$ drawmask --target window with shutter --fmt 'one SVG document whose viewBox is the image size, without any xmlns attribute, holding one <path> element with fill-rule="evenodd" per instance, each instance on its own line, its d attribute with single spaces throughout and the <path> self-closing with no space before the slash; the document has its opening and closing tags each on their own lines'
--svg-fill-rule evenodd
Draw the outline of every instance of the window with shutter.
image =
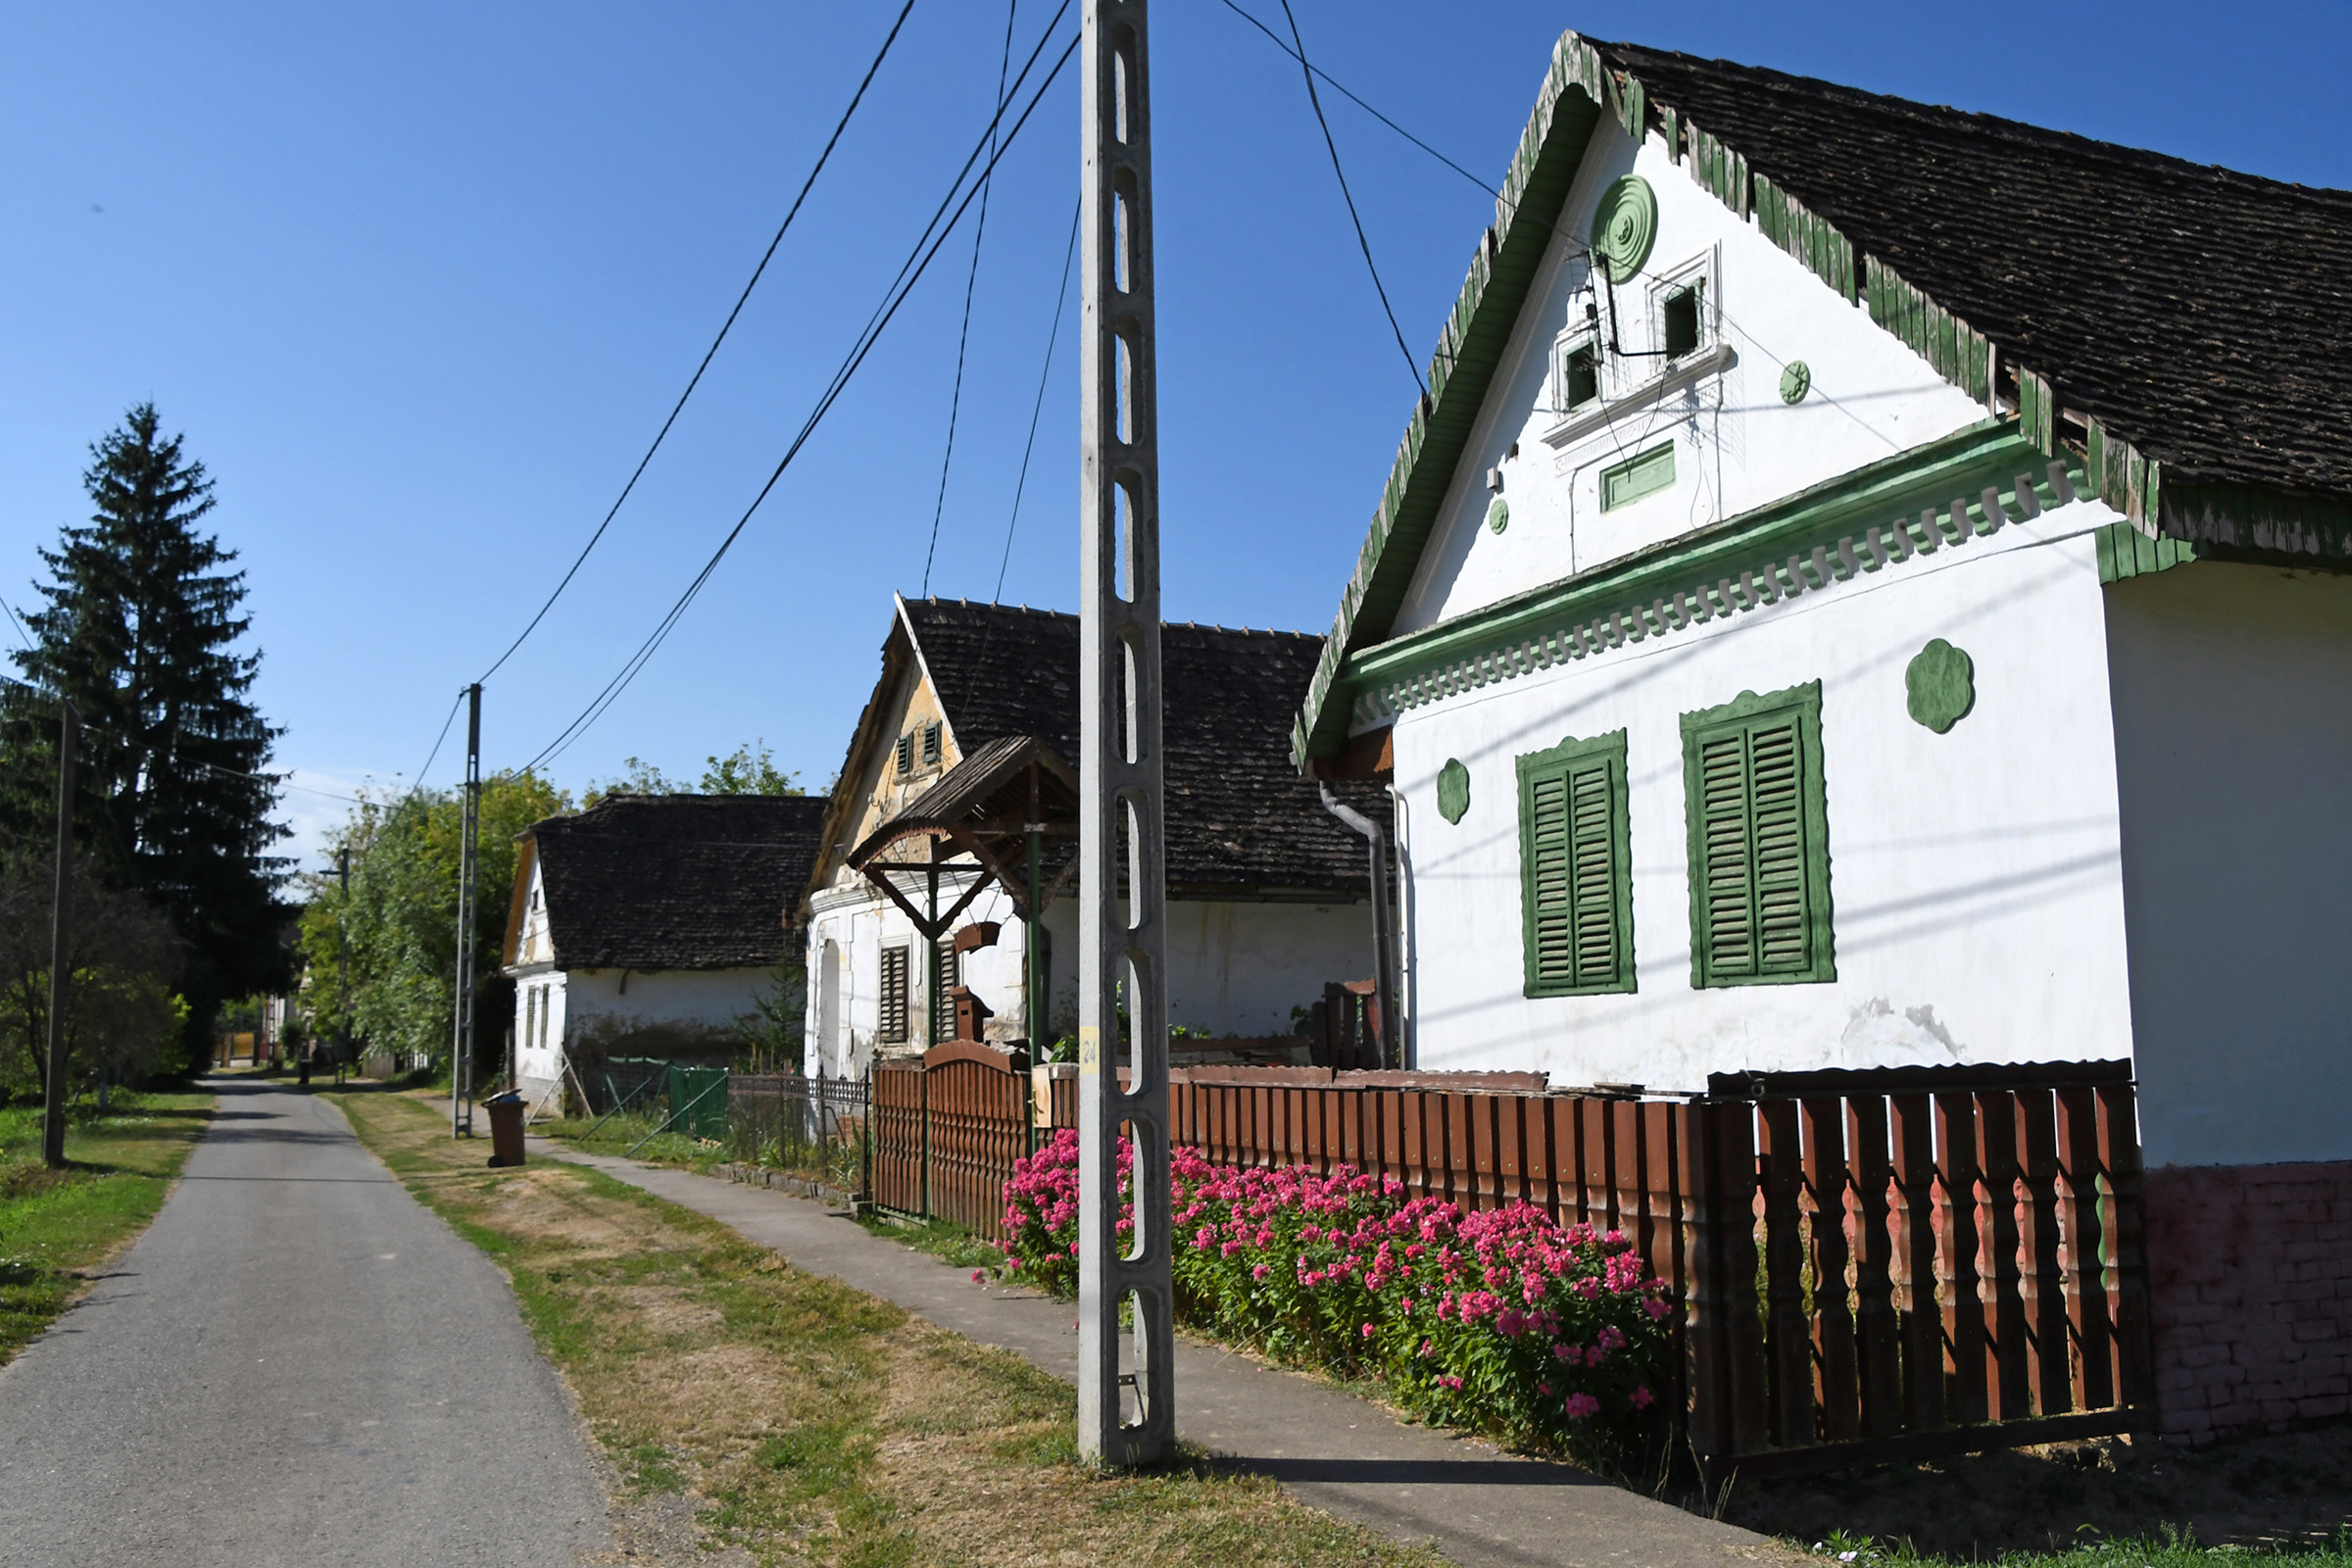
<svg viewBox="0 0 2352 1568">
<path fill-rule="evenodd" d="M 908 1006 L 909 950 L 906 945 L 883 949 L 880 956 L 880 975 L 877 1037 L 880 1042 L 890 1044 L 905 1043 L 908 1037 Z"/>
<path fill-rule="evenodd" d="M 954 947 L 955 937 L 953 933 L 941 936 L 933 945 L 934 956 L 929 1009 L 931 1021 L 930 1043 L 935 1045 L 956 1038 L 956 1018 L 951 990 L 960 984 L 960 956 Z"/>
<path fill-rule="evenodd" d="M 1691 900 L 1692 985 L 1699 988 L 1745 984 L 1823 982 L 1836 978 L 1818 682 L 1764 696 L 1746 693 L 1727 707 L 1683 715 Z"/>
<path fill-rule="evenodd" d="M 895 754 L 896 772 L 904 776 L 911 771 L 913 766 L 913 735 L 909 732 L 901 735 L 896 741 Z"/>
<path fill-rule="evenodd" d="M 943 727 L 940 721 L 931 721 L 923 724 L 921 748 L 922 763 L 926 766 L 937 765 L 941 760 Z"/>
<path fill-rule="evenodd" d="M 1588 740 L 1568 739 L 1550 750 L 1517 758 L 1520 799 L 1525 993 L 1529 997 L 1634 992 L 1637 988 L 1633 954 L 1625 731 Z"/>
</svg>

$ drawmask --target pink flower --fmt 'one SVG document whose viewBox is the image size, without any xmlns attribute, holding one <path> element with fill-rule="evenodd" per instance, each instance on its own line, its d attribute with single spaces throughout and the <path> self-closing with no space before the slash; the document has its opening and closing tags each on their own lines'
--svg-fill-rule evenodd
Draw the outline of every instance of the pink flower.
<svg viewBox="0 0 2352 1568">
<path fill-rule="evenodd" d="M 985 1270 L 976 1268 L 972 1270 L 970 1278 L 972 1283 L 977 1284 L 983 1283 L 985 1279 Z"/>
<path fill-rule="evenodd" d="M 1361 1337 L 1367 1339 L 1374 1337 L 1375 1330 L 1371 1323 L 1366 1322 L 1361 1325 Z"/>
<path fill-rule="evenodd" d="M 1570 1394 L 1565 1400 L 1565 1413 L 1570 1420 L 1583 1420 L 1596 1414 L 1600 1408 L 1598 1400 L 1589 1394 L 1579 1392 Z"/>
<path fill-rule="evenodd" d="M 1630 1397 L 1631 1403 L 1638 1409 L 1645 1409 L 1653 1402 L 1654 1396 L 1649 1389 L 1645 1386 L 1638 1386 Z"/>
</svg>

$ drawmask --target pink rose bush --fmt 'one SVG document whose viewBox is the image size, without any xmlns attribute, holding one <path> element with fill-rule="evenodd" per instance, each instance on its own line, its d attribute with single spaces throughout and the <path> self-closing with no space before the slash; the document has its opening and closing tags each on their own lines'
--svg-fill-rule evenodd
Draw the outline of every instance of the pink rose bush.
<svg viewBox="0 0 2352 1568">
<path fill-rule="evenodd" d="M 1655 1391 L 1665 1386 L 1671 1301 L 1621 1233 L 1559 1224 L 1531 1204 L 1466 1214 L 1446 1200 L 1408 1197 L 1398 1180 L 1342 1168 L 1325 1177 L 1300 1168 L 1226 1168 L 1181 1148 L 1172 1154 L 1173 1277 L 1179 1313 L 1192 1326 L 1259 1345 L 1281 1359 L 1380 1376 L 1403 1407 L 1430 1423 L 1478 1428 L 1600 1462 L 1621 1458 L 1660 1424 Z M 1077 1137 L 1063 1128 L 1005 1183 L 1005 1272 L 1055 1294 L 1075 1294 L 1079 1186 Z M 1130 1151 L 1121 1143 L 1121 1195 L 1129 1191 Z"/>
</svg>

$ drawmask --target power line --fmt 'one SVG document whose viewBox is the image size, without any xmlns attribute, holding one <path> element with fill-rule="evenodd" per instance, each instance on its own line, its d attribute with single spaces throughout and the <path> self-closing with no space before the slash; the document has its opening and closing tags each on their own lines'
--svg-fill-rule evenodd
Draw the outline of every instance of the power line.
<svg viewBox="0 0 2352 1568">
<path fill-rule="evenodd" d="M 910 13 L 915 0 L 907 0 L 820 153 L 784 219 L 706 354 L 622 490 L 568 569 L 522 631 L 478 679 L 484 682 L 517 651 L 569 584 L 631 493 L 701 380 L 803 206 Z"/>
<path fill-rule="evenodd" d="M 1001 125 L 1004 107 L 1001 105 L 872 317 L 769 477 L 699 572 L 622 668 L 591 702 L 523 770 L 533 770 L 564 749 L 609 709 L 664 640 L 824 417 L 980 191 L 976 184 L 957 202 L 955 198 Z M 1081 35 L 1072 38 L 988 161 L 983 177 L 1002 160 L 1076 49 Z M 1010 88 L 1017 95 L 1069 5 L 1064 0 Z"/>
<path fill-rule="evenodd" d="M 1426 397 L 1427 391 L 1417 361 L 1403 337 L 1372 255 L 1359 215 L 1351 195 L 1328 122 L 1320 105 L 1314 72 L 1304 56 L 1303 43 L 1289 0 L 1280 0 L 1293 34 L 1295 56 L 1300 65 L 1311 108 L 1319 125 L 1366 265 L 1400 352 L 1405 359 L 1417 388 Z"/>
<path fill-rule="evenodd" d="M 1067 287 L 1072 268 L 1083 206 L 1082 196 L 1074 211 L 1064 265 L 1049 334 L 1049 339 L 1008 523 L 1005 543 L 992 601 L 1001 599 L 1035 440 L 1058 336 L 1058 327 L 1066 306 Z"/>
<path fill-rule="evenodd" d="M 950 417 L 935 509 L 922 580 L 922 592 L 926 595 L 935 554 L 957 425 L 971 312 L 993 179 L 983 176 L 972 256 L 964 297 Z M 1004 86 L 1018 0 L 1010 0 L 996 101 L 1001 115 L 1004 99 Z M 995 143 L 992 129 L 991 148 L 993 154 Z"/>
<path fill-rule="evenodd" d="M 1403 138 L 1491 196 L 1498 194 L 1480 177 L 1446 156 L 1360 97 L 1321 68 L 1310 64 L 1262 22 L 1232 0 L 1221 0 L 1228 8 L 1262 33 L 1281 51 L 1298 61 L 1325 83 Z"/>
</svg>

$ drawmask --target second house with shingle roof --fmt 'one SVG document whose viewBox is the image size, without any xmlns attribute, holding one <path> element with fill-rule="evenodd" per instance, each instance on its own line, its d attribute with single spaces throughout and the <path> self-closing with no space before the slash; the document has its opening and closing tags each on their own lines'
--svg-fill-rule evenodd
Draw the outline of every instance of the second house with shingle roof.
<svg viewBox="0 0 2352 1568">
<path fill-rule="evenodd" d="M 897 599 L 878 675 L 825 814 L 822 848 L 807 892 L 808 1070 L 858 1074 L 877 1055 L 908 1054 L 955 1037 L 951 990 L 967 986 L 988 1011 L 986 1039 L 1052 1042 L 1075 1031 L 1075 899 L 1072 893 L 1078 755 L 1078 625 L 1076 616 L 1004 605 Z M 1315 636 L 1169 623 L 1163 630 L 1170 1018 L 1176 1026 L 1255 1041 L 1295 1038 L 1325 984 L 1369 975 L 1373 965 L 1367 843 L 1326 810 L 1317 785 L 1289 766 L 1286 735 L 1322 645 Z M 1030 898 L 1032 837 L 1043 936 L 1031 970 L 1022 914 Z M 1358 784 L 1343 788 L 1348 800 L 1370 811 L 1378 793 Z"/>
</svg>

